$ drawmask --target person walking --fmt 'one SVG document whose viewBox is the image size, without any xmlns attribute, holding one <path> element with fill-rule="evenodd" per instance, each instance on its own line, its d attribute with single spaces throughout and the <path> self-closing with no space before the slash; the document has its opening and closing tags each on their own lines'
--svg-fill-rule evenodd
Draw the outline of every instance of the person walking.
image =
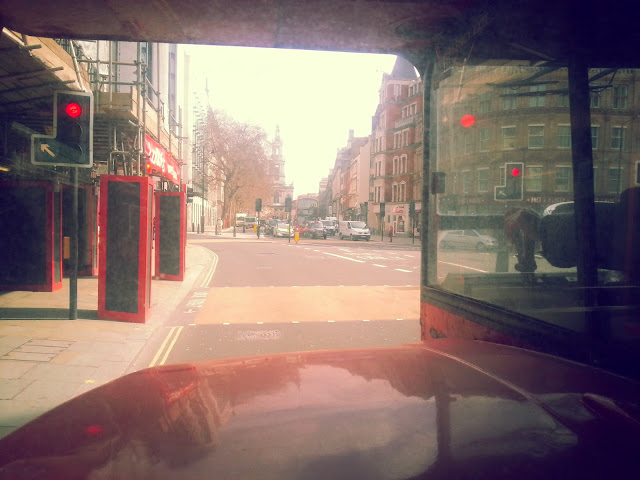
<svg viewBox="0 0 640 480">
<path fill-rule="evenodd" d="M 393 228 L 394 227 L 390 226 L 387 232 L 390 240 L 388 241 L 392 242 L 393 236 Z"/>
</svg>

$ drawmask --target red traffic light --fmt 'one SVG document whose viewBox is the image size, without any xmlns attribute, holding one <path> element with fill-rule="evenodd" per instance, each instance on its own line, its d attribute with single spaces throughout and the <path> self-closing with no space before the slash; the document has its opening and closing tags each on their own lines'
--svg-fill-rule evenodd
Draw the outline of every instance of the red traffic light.
<svg viewBox="0 0 640 480">
<path fill-rule="evenodd" d="M 79 104 L 74 102 L 69 102 L 65 107 L 65 111 L 67 115 L 73 118 L 75 118 L 79 117 L 82 113 L 82 108 Z"/>
<path fill-rule="evenodd" d="M 511 175 L 514 177 L 516 177 L 520 175 L 520 170 L 517 168 L 513 168 L 511 171 Z"/>
<path fill-rule="evenodd" d="M 461 119 L 461 125 L 466 128 L 473 126 L 475 122 L 475 118 L 473 115 L 467 114 L 468 115 L 464 115 Z"/>
</svg>

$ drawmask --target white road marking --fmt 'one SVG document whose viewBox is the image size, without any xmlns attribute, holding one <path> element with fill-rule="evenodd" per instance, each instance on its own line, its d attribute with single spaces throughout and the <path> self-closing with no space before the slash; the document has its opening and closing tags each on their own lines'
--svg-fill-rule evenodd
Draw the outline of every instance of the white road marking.
<svg viewBox="0 0 640 480">
<path fill-rule="evenodd" d="M 399 269 L 395 268 L 397 269 L 394 270 L 402 272 L 411 273 L 411 270 Z"/>
<path fill-rule="evenodd" d="M 337 321 L 333 320 L 328 320 L 328 323 L 334 323 Z"/>
<path fill-rule="evenodd" d="M 374 266 L 383 268 L 387 268 L 386 265 L 374 264 L 372 265 Z"/>
<path fill-rule="evenodd" d="M 232 323 L 228 322 L 224 322 L 223 325 L 229 325 Z"/>
<path fill-rule="evenodd" d="M 336 257 L 348 260 L 360 263 L 366 263 L 362 260 L 354 259 L 352 258 L 339 255 L 326 252 L 322 252 L 322 253 Z"/>
<path fill-rule="evenodd" d="M 438 261 L 438 263 L 442 263 L 444 264 L 458 267 L 476 271 L 484 273 L 488 273 L 488 271 L 474 268 L 463 265 L 446 262 L 442 261 Z"/>
<path fill-rule="evenodd" d="M 297 324 L 301 323 L 298 321 L 292 321 L 292 323 Z"/>
<path fill-rule="evenodd" d="M 370 322 L 370 319 L 364 319 L 361 321 L 366 322 Z"/>
</svg>

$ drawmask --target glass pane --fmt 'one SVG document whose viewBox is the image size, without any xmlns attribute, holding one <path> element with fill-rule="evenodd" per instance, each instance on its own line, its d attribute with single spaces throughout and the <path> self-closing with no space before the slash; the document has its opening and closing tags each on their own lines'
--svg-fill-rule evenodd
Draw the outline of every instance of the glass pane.
<svg viewBox="0 0 640 480">
<path fill-rule="evenodd" d="M 566 69 L 517 65 L 461 67 L 446 65 L 438 79 L 434 97 L 437 114 L 433 168 L 445 175 L 447 191 L 436 196 L 437 226 L 437 261 L 430 263 L 433 286 L 574 330 L 584 331 L 588 308 L 584 308 L 584 289 L 579 288 L 577 269 L 580 232 L 576 231 L 574 211 L 574 180 L 570 113 L 566 97 L 568 81 Z M 613 74 L 596 76 L 601 71 L 595 69 L 588 74 L 599 82 L 591 86 L 591 124 L 589 131 L 593 155 L 596 243 L 593 248 L 598 268 L 597 277 L 602 290 L 598 294 L 604 305 L 615 304 L 622 323 L 614 325 L 614 330 L 631 321 L 626 313 L 624 299 L 634 297 L 610 293 L 620 289 L 637 289 L 639 274 L 629 266 L 638 264 L 637 243 L 629 244 L 630 239 L 639 239 L 627 220 L 635 186 L 640 136 L 640 120 L 630 110 L 632 85 L 639 82 L 637 72 L 622 69 L 615 74 L 616 88 L 601 87 L 612 80 Z M 481 102 L 492 97 L 498 105 L 488 115 Z M 491 142 L 491 132 L 497 137 Z M 638 329 L 640 322 L 632 320 Z"/>
</svg>

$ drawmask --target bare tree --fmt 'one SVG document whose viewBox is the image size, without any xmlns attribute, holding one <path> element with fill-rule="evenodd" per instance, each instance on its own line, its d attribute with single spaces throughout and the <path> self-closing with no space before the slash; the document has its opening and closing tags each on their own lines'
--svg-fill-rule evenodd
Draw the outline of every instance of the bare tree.
<svg viewBox="0 0 640 480">
<path fill-rule="evenodd" d="M 209 110 L 207 117 L 204 140 L 210 153 L 208 182 L 210 186 L 223 186 L 224 192 L 221 218 L 231 221 L 230 214 L 234 212 L 253 212 L 255 198 L 269 198 L 272 194 L 272 186 L 268 176 L 269 146 L 266 133 L 261 127 L 237 121 L 224 112 Z"/>
</svg>

